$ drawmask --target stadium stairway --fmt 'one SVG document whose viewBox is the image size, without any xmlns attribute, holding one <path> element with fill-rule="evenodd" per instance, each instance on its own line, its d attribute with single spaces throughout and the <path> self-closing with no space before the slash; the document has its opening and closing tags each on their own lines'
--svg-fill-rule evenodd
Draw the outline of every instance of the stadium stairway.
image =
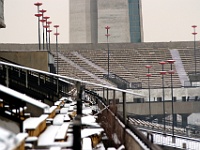
<svg viewBox="0 0 200 150">
<path fill-rule="evenodd" d="M 171 56 L 172 54 L 172 59 L 176 61 L 174 64 L 175 64 L 176 71 L 179 77 L 179 79 L 181 83 L 182 86 L 184 86 L 185 82 L 188 82 L 189 84 L 189 79 L 187 75 L 180 56 L 179 53 L 180 52 L 176 49 L 172 49 L 171 51 L 170 49 Z"/>
<path fill-rule="evenodd" d="M 111 86 L 115 86 L 106 80 L 102 79 L 96 75 L 82 67 L 70 59 L 66 57 L 66 56 L 61 53 L 58 53 L 59 58 L 63 60 L 69 64 L 70 65 L 74 67 L 78 70 L 83 74 L 85 74 L 81 76 L 83 77 L 86 76 L 88 77 L 82 79 L 88 79 L 90 82 L 92 78 L 92 80 L 93 80 L 97 83 L 108 85 Z M 83 59 L 83 57 L 82 57 L 79 55 L 78 54 L 79 58 L 80 59 L 86 63 L 88 63 L 86 64 L 93 67 L 93 69 L 96 69 L 99 67 L 95 68 L 96 66 L 95 64 L 91 64 L 93 63 L 88 61 L 90 60 Z M 98 69 L 99 71 L 103 71 L 99 69 Z"/>
</svg>

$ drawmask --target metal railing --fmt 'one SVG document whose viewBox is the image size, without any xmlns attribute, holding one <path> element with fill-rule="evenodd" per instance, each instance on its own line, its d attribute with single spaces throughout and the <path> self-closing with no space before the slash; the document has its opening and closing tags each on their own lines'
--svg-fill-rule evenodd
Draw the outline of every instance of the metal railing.
<svg viewBox="0 0 200 150">
<path fill-rule="evenodd" d="M 105 85 L 98 84 L 91 82 L 64 76 L 57 74 L 55 74 L 31 68 L 8 63 L 0 61 L 0 67 L 4 66 L 8 67 L 17 68 L 21 70 L 28 71 L 34 73 L 40 74 L 51 77 L 56 78 L 60 80 L 64 80 L 72 84 L 74 84 L 77 90 L 78 101 L 77 102 L 77 112 L 80 113 L 81 106 L 82 102 L 79 100 L 81 97 L 81 90 L 83 90 L 80 85 L 85 85 L 87 84 L 97 86 L 102 89 L 100 93 L 98 93 L 94 92 L 98 102 L 102 102 L 104 101 L 103 105 L 103 109 L 111 113 L 109 114 L 112 115 L 112 118 L 115 118 L 115 122 L 119 124 L 121 129 L 120 130 L 126 131 L 124 135 L 127 136 L 131 136 L 131 139 L 141 146 L 142 148 L 143 146 L 141 145 L 146 145 L 147 149 L 161 150 L 160 149 L 160 148 L 152 143 L 152 142 L 136 129 L 130 126 L 129 123 L 126 108 L 127 95 L 131 95 L 137 97 L 144 97 L 143 95 L 137 94 L 136 93 L 121 89 Z M 117 93 L 121 93 L 121 100 L 123 104 L 123 109 L 121 117 L 118 115 L 113 115 L 115 114 L 111 111 L 111 107 L 113 103 L 114 104 L 117 98 Z M 123 144 L 128 147 L 125 148 L 127 149 L 132 149 L 126 145 L 126 144 L 125 140 Z M 7 75 L 6 74 L 6 78 L 7 82 L 9 80 L 9 76 Z"/>
</svg>

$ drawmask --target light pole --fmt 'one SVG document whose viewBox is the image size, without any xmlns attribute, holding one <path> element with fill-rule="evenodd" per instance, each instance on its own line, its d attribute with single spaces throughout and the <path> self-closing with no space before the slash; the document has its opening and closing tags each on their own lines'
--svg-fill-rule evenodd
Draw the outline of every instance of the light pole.
<svg viewBox="0 0 200 150">
<path fill-rule="evenodd" d="M 42 22 L 43 32 L 43 51 L 45 48 L 45 42 L 44 37 L 45 39 L 44 31 L 45 33 L 44 28 L 45 24 L 43 24 L 47 21 L 45 19 L 41 19 L 40 22 Z"/>
<path fill-rule="evenodd" d="M 49 21 L 47 22 L 49 29 L 47 31 L 49 34 L 49 51 L 51 51 L 50 42 L 51 37 L 50 39 L 50 34 L 52 31 L 50 28 L 50 24 L 53 22 Z"/>
<path fill-rule="evenodd" d="M 163 121 L 164 129 L 164 133 L 166 129 L 165 118 L 165 97 L 164 84 L 164 74 L 165 76 L 167 72 L 165 71 L 164 70 L 164 65 L 167 63 L 165 61 L 162 61 L 158 63 L 162 65 L 162 71 L 160 71 L 160 73 L 162 76 L 162 89 L 163 93 L 162 98 L 163 96 L 162 100 L 163 98 L 163 115 L 164 123 Z"/>
<path fill-rule="evenodd" d="M 56 47 L 57 61 L 57 75 L 58 73 L 58 34 L 59 36 L 58 29 L 59 25 L 54 25 L 55 29 L 56 27 L 56 32 L 54 34 L 56 37 Z"/>
<path fill-rule="evenodd" d="M 46 21 L 44 18 L 44 13 L 47 11 L 43 9 L 42 10 L 38 10 L 42 13 L 42 20 L 39 21 L 42 22 L 42 26 L 44 26 L 44 21 L 45 23 Z M 45 45 L 44 42 L 45 44 L 44 39 L 44 27 L 43 28 L 43 50 L 45 49 Z"/>
<path fill-rule="evenodd" d="M 172 64 L 174 64 L 175 60 L 167 60 L 167 61 L 170 65 L 171 67 L 169 71 L 168 72 L 171 76 L 171 97 L 172 101 L 171 99 L 172 111 L 172 134 L 174 138 L 174 125 L 175 121 L 174 110 L 174 102 L 173 91 L 173 87 L 172 76 L 175 72 L 176 71 L 172 70 Z"/>
<path fill-rule="evenodd" d="M 43 4 L 39 2 L 33 4 L 36 6 L 37 6 L 37 14 L 34 15 L 37 17 L 38 17 L 38 38 L 39 50 L 41 49 L 40 42 L 41 44 L 40 40 L 41 42 L 40 37 L 40 18 L 42 15 L 43 14 L 39 14 L 39 7 Z"/>
<path fill-rule="evenodd" d="M 148 78 L 148 83 L 149 97 L 149 116 L 151 119 L 151 111 L 150 98 L 150 83 L 149 79 L 152 75 L 150 72 L 150 68 L 153 68 L 151 67 L 153 66 L 149 65 L 144 66 L 148 69 L 148 73 L 146 75 Z"/>
<path fill-rule="evenodd" d="M 195 68 L 195 75 L 196 73 L 196 35 L 197 33 L 195 31 L 195 28 L 198 26 L 194 25 L 192 27 L 194 30 L 194 32 L 192 33 L 194 36 L 194 54 Z"/>
<path fill-rule="evenodd" d="M 38 13 L 34 15 L 37 17 L 38 17 L 38 41 L 39 51 L 41 49 L 40 40 L 40 19 L 39 18 L 43 15 Z"/>
<path fill-rule="evenodd" d="M 105 27 L 105 28 L 107 32 L 108 33 L 104 35 L 107 37 L 107 41 L 108 55 L 108 77 L 109 79 L 110 67 L 110 63 L 109 65 L 110 61 L 109 59 L 110 59 L 109 45 L 108 40 L 109 35 L 110 37 L 109 31 L 110 27 L 108 26 Z"/>
<path fill-rule="evenodd" d="M 49 28 L 48 23 L 47 23 L 49 18 L 51 18 L 49 16 L 45 16 L 43 17 L 46 21 L 46 25 L 42 26 L 45 28 L 46 28 L 46 46 L 47 50 L 49 50 L 48 47 L 48 41 L 47 28 Z"/>
</svg>

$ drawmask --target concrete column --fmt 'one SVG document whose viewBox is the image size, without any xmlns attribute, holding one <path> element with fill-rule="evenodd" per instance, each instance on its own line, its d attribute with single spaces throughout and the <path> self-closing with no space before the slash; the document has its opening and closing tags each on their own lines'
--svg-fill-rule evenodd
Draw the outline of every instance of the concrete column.
<svg viewBox="0 0 200 150">
<path fill-rule="evenodd" d="M 163 114 L 162 116 L 160 115 L 156 118 L 158 119 L 158 123 L 161 124 L 162 124 Z"/>
<path fill-rule="evenodd" d="M 185 128 L 186 128 L 186 127 L 188 124 L 188 118 L 186 118 L 190 115 L 186 114 L 181 114 L 182 118 L 182 127 Z"/>
<path fill-rule="evenodd" d="M 174 126 L 177 126 L 177 114 L 174 114 Z"/>
</svg>

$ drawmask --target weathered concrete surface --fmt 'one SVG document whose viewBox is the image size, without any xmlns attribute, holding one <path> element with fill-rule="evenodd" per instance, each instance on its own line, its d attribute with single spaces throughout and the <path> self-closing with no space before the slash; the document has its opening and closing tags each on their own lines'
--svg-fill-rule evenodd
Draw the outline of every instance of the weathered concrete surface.
<svg viewBox="0 0 200 150">
<path fill-rule="evenodd" d="M 135 43 L 114 43 L 110 42 L 109 45 L 110 49 L 122 49 L 120 50 L 127 49 L 148 48 L 156 49 L 160 48 L 173 49 L 178 49 L 190 47 L 190 48 L 193 47 L 194 42 L 192 41 L 179 41 L 175 42 L 153 42 Z M 95 44 L 89 43 L 85 43 L 69 44 L 59 43 L 58 45 L 58 49 L 59 51 L 70 50 L 82 50 L 80 49 L 87 50 L 98 50 L 107 49 L 107 43 L 101 43 Z M 28 51 L 33 50 L 38 50 L 38 44 L 0 44 L 0 51 L 7 50 L 15 50 L 17 51 L 24 50 Z M 57 49 L 56 48 L 55 44 L 51 44 L 51 49 L 53 50 Z"/>
<path fill-rule="evenodd" d="M 186 114 L 199 113 L 200 111 L 200 101 L 191 101 L 187 102 L 174 102 L 174 113 L 177 114 Z M 127 103 L 126 106 L 126 110 L 128 114 L 143 115 L 148 115 L 149 113 L 149 103 Z M 152 102 L 151 104 L 150 102 L 151 110 L 151 114 L 154 115 L 163 114 L 163 102 Z M 165 113 L 168 114 L 172 114 L 172 103 L 170 102 L 165 102 Z M 119 104 L 118 106 L 118 110 L 121 111 L 122 111 L 122 104 Z"/>
<path fill-rule="evenodd" d="M 0 116 L 0 125 L 1 127 L 13 132 L 13 133 L 17 133 L 15 134 L 20 133 L 20 127 L 19 123 L 13 121 L 4 117 Z"/>
<path fill-rule="evenodd" d="M 2 57 L 6 59 L 16 63 L 22 65 L 36 69 L 42 70 L 45 71 L 49 71 L 48 65 L 49 63 L 49 55 L 47 51 L 0 51 L 0 57 Z"/>
<path fill-rule="evenodd" d="M 186 99 L 189 95 L 189 97 L 200 96 L 199 90 L 200 92 L 200 87 L 195 87 L 197 88 L 177 88 L 173 89 L 173 97 L 176 97 L 177 102 L 178 101 L 182 101 L 182 97 L 186 97 Z M 143 98 L 147 103 L 149 100 L 149 94 L 148 89 L 143 89 L 139 90 L 127 90 L 133 93 L 135 94 L 126 94 L 126 102 L 134 102 L 134 98 Z M 162 98 L 162 89 L 150 89 L 150 98 L 151 102 L 157 101 L 157 98 Z M 102 91 L 98 91 L 99 95 L 106 98 L 113 99 L 113 91 L 109 91 L 108 96 L 106 91 L 104 91 L 104 95 Z M 171 89 L 169 88 L 167 89 L 165 89 L 165 100 L 171 100 Z M 115 94 L 116 99 L 117 99 L 121 102 L 123 101 L 122 97 L 122 93 L 116 91 Z M 137 96 L 137 94 L 141 95 L 142 96 Z"/>
<path fill-rule="evenodd" d="M 70 8 L 70 31 L 69 35 L 70 39 L 70 43 L 97 43 L 97 31 L 98 33 L 97 24 L 97 0 L 71 0 L 70 2 L 69 0 Z"/>
<path fill-rule="evenodd" d="M 99 0 L 98 3 L 98 42 L 101 43 L 106 43 L 107 38 L 105 37 L 106 31 L 105 26 L 110 26 L 109 33 L 111 35 L 109 38 L 109 43 L 111 42 L 115 43 L 119 42 L 121 43 L 126 42 L 130 42 L 130 28 L 129 21 L 128 0 Z"/>
</svg>

